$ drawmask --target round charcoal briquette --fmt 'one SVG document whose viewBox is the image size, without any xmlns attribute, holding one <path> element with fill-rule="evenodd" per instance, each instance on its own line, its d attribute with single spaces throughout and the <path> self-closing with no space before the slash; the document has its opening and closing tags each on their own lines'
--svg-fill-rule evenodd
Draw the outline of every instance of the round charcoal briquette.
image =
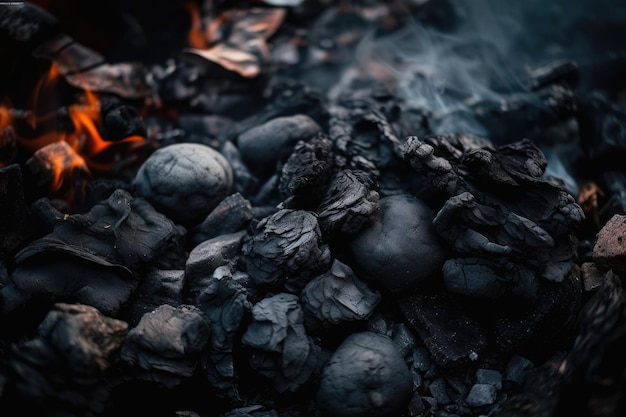
<svg viewBox="0 0 626 417">
<path fill-rule="evenodd" d="M 380 216 L 376 221 L 359 232 L 351 242 L 350 249 L 360 277 L 380 283 L 393 292 L 399 292 L 416 286 L 427 280 L 436 273 L 439 273 L 446 258 L 443 247 L 433 226 L 434 213 L 424 202 L 410 195 L 393 195 L 380 199 Z"/>
<path fill-rule="evenodd" d="M 224 198 L 230 194 L 233 183 L 233 175 L 231 166 L 224 156 L 214 149 L 206 145 L 194 143 L 179 143 L 160 148 L 150 155 L 137 172 L 133 182 L 133 194 L 137 197 L 143 197 L 148 201 L 158 210 L 175 222 L 187 226 L 192 226 L 202 221 Z"/>
<path fill-rule="evenodd" d="M 323 369 L 316 401 L 323 416 L 342 417 L 372 417 L 397 415 L 407 406 L 412 394 L 412 376 L 397 347 L 389 337 L 369 331 L 350 334 L 331 356 Z"/>
</svg>

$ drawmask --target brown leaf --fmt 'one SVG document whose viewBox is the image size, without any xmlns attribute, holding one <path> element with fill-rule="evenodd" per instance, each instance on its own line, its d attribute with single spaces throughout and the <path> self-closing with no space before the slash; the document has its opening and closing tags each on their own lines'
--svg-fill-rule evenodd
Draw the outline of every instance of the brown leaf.
<svg viewBox="0 0 626 417">
<path fill-rule="evenodd" d="M 182 56 L 188 58 L 199 57 L 217 64 L 228 70 L 235 72 L 244 77 L 251 78 L 258 76 L 261 72 L 263 64 L 269 59 L 269 49 L 266 41 L 278 30 L 286 14 L 285 8 L 253 8 L 248 10 L 227 10 L 214 20 L 206 22 L 205 39 L 208 45 L 213 45 L 205 49 L 189 48 L 182 51 Z"/>
</svg>

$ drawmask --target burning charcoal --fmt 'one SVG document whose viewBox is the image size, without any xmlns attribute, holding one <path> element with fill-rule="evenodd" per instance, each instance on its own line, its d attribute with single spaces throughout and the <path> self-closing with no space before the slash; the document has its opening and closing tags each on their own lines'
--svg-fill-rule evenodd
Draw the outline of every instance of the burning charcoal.
<svg viewBox="0 0 626 417">
<path fill-rule="evenodd" d="M 296 392 L 315 374 L 319 373 L 326 358 L 325 352 L 320 349 L 306 333 L 304 325 L 303 313 L 298 302 L 298 298 L 295 294 L 279 293 L 263 299 L 254 305 L 252 309 L 252 322 L 246 330 L 241 340 L 244 345 L 252 349 L 249 359 L 253 369 L 271 380 L 275 389 L 279 392 Z"/>
<path fill-rule="evenodd" d="M 40 148 L 27 160 L 26 165 L 35 181 L 35 185 L 43 190 L 47 190 L 49 194 L 56 195 L 61 195 L 68 194 L 72 195 L 80 190 L 81 180 L 87 178 L 91 175 L 86 163 L 84 159 L 65 141 L 58 141 Z"/>
<path fill-rule="evenodd" d="M 375 221 L 380 209 L 380 199 L 377 187 L 377 183 L 372 181 L 365 172 L 348 169 L 344 169 L 335 174 L 332 178 L 319 205 L 317 212 L 319 225 L 324 235 L 330 238 L 342 235 L 346 236 L 356 234 L 365 226 Z"/>
<path fill-rule="evenodd" d="M 620 270 L 626 269 L 626 242 L 624 242 L 624 236 L 626 236 L 626 215 L 615 214 L 604 225 L 597 235 L 595 244 L 593 250 L 593 259 L 597 265 L 607 269 Z"/>
<path fill-rule="evenodd" d="M 235 262 L 241 248 L 246 232 L 242 230 L 238 232 L 222 235 L 207 240 L 201 243 L 192 249 L 189 254 L 185 266 L 185 286 L 184 299 L 189 303 L 196 304 L 198 295 L 208 284 L 212 279 L 212 275 L 217 268 L 224 265 Z"/>
<path fill-rule="evenodd" d="M 168 304 L 175 307 L 182 303 L 182 295 L 183 285 L 185 277 L 184 270 L 168 270 L 152 269 L 143 276 L 137 291 L 137 296 L 132 305 L 132 309 L 129 322 L 129 326 L 136 326 L 144 314 L 152 311 L 163 304 Z"/>
<path fill-rule="evenodd" d="M 36 299 L 41 303 L 45 299 L 67 299 L 96 307 L 105 314 L 115 316 L 123 305 L 128 302 L 137 285 L 137 274 L 140 268 L 149 264 L 156 266 L 162 265 L 167 269 L 181 262 L 181 242 L 184 232 L 167 218 L 157 212 L 144 200 L 132 197 L 125 190 L 116 190 L 111 197 L 94 206 L 89 213 L 69 215 L 55 225 L 53 232 L 30 243 L 15 255 L 16 268 L 11 277 L 11 283 L 0 291 L 6 312 L 26 306 L 29 301 Z"/>
<path fill-rule="evenodd" d="M 318 135 L 307 142 L 301 141 L 296 144 L 291 154 L 282 168 L 280 176 L 279 189 L 281 197 L 287 200 L 284 205 L 294 208 L 313 209 L 319 204 L 327 184 L 332 174 L 333 157 L 332 144 L 325 133 L 318 133 Z"/>
<path fill-rule="evenodd" d="M 15 376 L 13 395 L 3 397 L 24 412 L 36 415 L 63 415 L 70 416 L 101 415 L 109 400 L 109 388 L 104 379 L 105 372 L 109 369 L 123 343 L 128 331 L 127 323 L 104 316 L 96 309 L 86 305 L 57 303 L 52 307 L 39 327 L 36 337 L 12 345 L 8 362 Z"/>
<path fill-rule="evenodd" d="M 0 259 L 5 260 L 14 255 L 17 250 L 25 243 L 25 239 L 28 237 L 26 219 L 27 210 L 22 185 L 22 175 L 20 165 L 13 164 L 6 167 L 0 167 L 0 234 L 2 238 L 0 241 Z"/>
<path fill-rule="evenodd" d="M 238 338 L 245 321 L 249 318 L 253 305 L 248 301 L 246 289 L 234 274 L 232 270 L 228 270 L 223 274 L 218 274 L 218 270 L 207 280 L 206 285 L 198 297 L 198 305 L 210 322 L 211 332 L 207 351 L 203 356 L 203 367 L 208 379 L 212 386 L 226 397 L 234 399 L 239 397 L 236 371 L 234 361 L 234 351 L 238 342 Z"/>
<path fill-rule="evenodd" d="M 18 145 L 16 137 L 15 129 L 11 126 L 7 126 L 0 129 L 0 167 L 4 167 L 14 163 L 18 154 Z"/>
<path fill-rule="evenodd" d="M 181 305 L 176 307 L 165 304 L 144 315 L 136 326 L 130 330 L 122 347 L 120 356 L 122 360 L 136 368 L 138 377 L 145 380 L 157 382 L 170 387 L 177 385 L 185 378 L 191 377 L 198 364 L 201 352 L 207 343 L 210 333 L 210 326 L 202 311 L 192 305 Z"/>
<path fill-rule="evenodd" d="M 110 141 L 117 141 L 127 137 L 136 135 L 146 137 L 147 133 L 146 127 L 136 108 L 117 100 L 110 99 L 103 102 L 101 106 L 103 138 Z"/>
<path fill-rule="evenodd" d="M 431 225 L 435 214 L 425 203 L 410 195 L 387 196 L 380 200 L 380 216 L 374 223 L 363 228 L 353 239 L 350 245 L 350 250 L 356 264 L 355 272 L 364 279 L 368 279 L 380 284 L 393 292 L 399 292 L 432 281 L 438 276 L 445 258 L 445 250 Z"/>
<path fill-rule="evenodd" d="M 272 215 L 261 220 L 256 226 L 252 234 L 245 238 L 242 250 L 247 271 L 254 283 L 260 286 L 279 288 L 283 287 L 291 292 L 299 292 L 311 278 L 327 270 L 331 261 L 331 254 L 328 245 L 323 242 L 316 216 L 311 212 L 302 210 L 282 209 Z"/>
<path fill-rule="evenodd" d="M 223 199 L 207 216 L 196 228 L 192 229 L 192 236 L 193 242 L 197 245 L 206 240 L 225 234 L 235 233 L 244 229 L 252 219 L 253 213 L 251 203 L 239 193 L 235 193 Z"/>
<path fill-rule="evenodd" d="M 368 319 L 381 299 L 380 293 L 372 290 L 354 274 L 351 268 L 338 260 L 335 260 L 327 273 L 314 278 L 305 286 L 300 295 L 300 300 L 304 314 L 305 323 L 308 329 L 315 332 L 335 326 L 341 323 L 360 321 Z"/>
<path fill-rule="evenodd" d="M 322 412 L 337 417 L 367 416 L 371 417 L 401 414 L 408 405 L 412 392 L 412 379 L 410 371 L 393 342 L 386 336 L 367 331 L 350 334 L 333 353 L 324 367 L 317 395 L 317 404 Z"/>
<path fill-rule="evenodd" d="M 242 159 L 253 173 L 262 176 L 266 176 L 274 170 L 277 162 L 284 161 L 288 158 L 299 141 L 308 141 L 318 135 L 321 131 L 320 125 L 310 117 L 304 114 L 298 114 L 293 116 L 277 117 L 240 134 L 237 139 L 236 143 L 241 155 Z"/>
<path fill-rule="evenodd" d="M 194 225 L 202 221 L 221 200 L 230 194 L 233 180 L 232 170 L 228 162 L 219 152 L 208 146 L 191 143 L 181 143 L 167 146 L 156 150 L 144 163 L 138 171 L 133 181 L 133 189 L 135 194 L 146 199 L 158 210 L 162 212 L 176 222 L 184 226 Z"/>
<path fill-rule="evenodd" d="M 464 364 L 477 359 L 482 352 L 487 346 L 487 338 L 482 324 L 470 315 L 470 311 L 451 294 L 443 292 L 414 292 L 399 296 L 398 305 L 409 326 L 421 337 L 436 363 L 443 367 L 452 367 Z"/>
</svg>

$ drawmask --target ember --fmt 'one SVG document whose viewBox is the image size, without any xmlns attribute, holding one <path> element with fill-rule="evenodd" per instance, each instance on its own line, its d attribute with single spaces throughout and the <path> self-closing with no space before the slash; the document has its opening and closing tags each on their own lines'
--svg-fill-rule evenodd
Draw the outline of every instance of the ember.
<svg viewBox="0 0 626 417">
<path fill-rule="evenodd" d="M 103 417 L 132 414 L 189 417 L 389 417 L 626 416 L 626 294 L 623 289 L 626 266 L 626 106 L 626 12 L 612 0 L 585 1 L 409 0 L 378 1 L 278 0 L 239 1 L 205 0 L 103 2 L 92 7 L 75 0 L 0 2 L 0 45 L 4 60 L 0 80 L 0 413 Z"/>
</svg>

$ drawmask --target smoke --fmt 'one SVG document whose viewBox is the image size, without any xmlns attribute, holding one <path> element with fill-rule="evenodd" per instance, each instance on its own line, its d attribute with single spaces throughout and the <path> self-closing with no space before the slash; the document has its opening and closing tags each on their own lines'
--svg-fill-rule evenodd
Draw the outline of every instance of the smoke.
<svg viewBox="0 0 626 417">
<path fill-rule="evenodd" d="M 612 0 L 455 0 L 450 0 L 456 24 L 449 28 L 440 28 L 418 20 L 415 16 L 399 30 L 384 36 L 368 36 L 363 39 L 356 51 L 357 66 L 370 67 L 374 61 L 378 67 L 384 67 L 386 74 L 394 80 L 397 95 L 412 107 L 431 112 L 435 133 L 465 131 L 483 135 L 487 132 L 468 110 L 469 103 L 476 100 L 498 100 L 507 95 L 526 91 L 527 71 L 531 68 L 558 59 L 574 60 L 584 72 L 588 66 L 595 65 L 617 55 L 625 56 L 626 43 L 614 38 L 621 35 L 623 40 L 623 30 L 607 31 L 607 22 L 620 24 L 626 22 L 626 8 L 617 6 L 619 2 Z"/>
</svg>

